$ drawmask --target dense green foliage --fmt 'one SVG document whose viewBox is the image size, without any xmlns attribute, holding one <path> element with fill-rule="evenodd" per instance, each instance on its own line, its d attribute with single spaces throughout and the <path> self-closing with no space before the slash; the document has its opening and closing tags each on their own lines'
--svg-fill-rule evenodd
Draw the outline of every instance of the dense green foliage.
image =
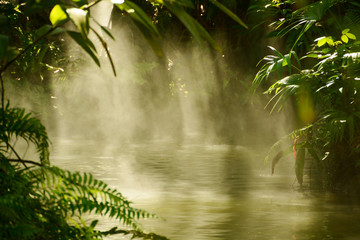
<svg viewBox="0 0 360 240">
<path fill-rule="evenodd" d="M 302 185 L 307 154 L 310 161 L 309 167 L 317 171 L 316 182 L 325 189 L 352 192 L 359 192 L 360 159 L 359 155 L 360 117 L 359 93 L 360 65 L 360 42 L 356 39 L 360 32 L 360 4 L 356 1 L 328 1 L 319 1 L 297 8 L 296 1 L 274 1 L 267 7 L 279 13 L 272 24 L 275 30 L 272 34 L 284 37 L 290 52 L 284 55 L 274 48 L 270 48 L 276 55 L 270 55 L 264 58 L 265 63 L 254 79 L 253 85 L 254 89 L 268 80 L 272 72 L 277 72 L 280 79 L 271 84 L 266 93 L 274 95 L 269 102 L 273 110 L 277 108 L 281 110 L 285 104 L 293 100 L 298 120 L 297 129 L 288 135 L 294 139 L 295 169 L 298 182 Z M 273 161 L 273 167 L 282 156 L 291 151 L 286 150 L 276 155 Z M 274 151 L 281 141 L 274 146 Z"/>
</svg>

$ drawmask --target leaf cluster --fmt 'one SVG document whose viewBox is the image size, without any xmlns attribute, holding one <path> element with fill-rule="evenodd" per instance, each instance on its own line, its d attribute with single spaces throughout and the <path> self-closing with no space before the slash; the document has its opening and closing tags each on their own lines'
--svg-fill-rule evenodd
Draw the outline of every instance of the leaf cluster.
<svg viewBox="0 0 360 240">
<path fill-rule="evenodd" d="M 324 24 L 324 16 L 336 6 L 346 10 L 345 6 L 353 6 L 347 11 L 353 13 L 360 10 L 358 5 L 351 1 L 328 1 L 314 2 L 294 12 L 288 19 L 275 22 L 278 33 L 282 36 L 289 35 L 291 31 L 297 31 L 297 37 L 293 38 L 291 51 L 285 55 L 271 47 L 275 55 L 266 56 L 263 60 L 265 63 L 256 75 L 252 85 L 254 90 L 269 80 L 273 72 L 277 72 L 280 79 L 271 85 L 265 93 L 274 95 L 266 106 L 272 105 L 272 111 L 277 108 L 281 110 L 291 99 L 296 103 L 296 111 L 301 127 L 294 131 L 274 145 L 270 152 L 278 151 L 278 147 L 281 143 L 290 138 L 295 139 L 292 148 L 295 159 L 295 169 L 297 180 L 301 186 L 303 182 L 304 164 L 306 153 L 312 158 L 318 168 L 324 172 L 324 182 L 334 182 L 343 177 L 336 168 L 349 169 L 355 169 L 352 174 L 359 174 L 355 167 L 359 165 L 360 159 L 356 156 L 360 151 L 360 105 L 359 101 L 360 59 L 360 46 L 356 34 L 358 27 L 340 29 L 341 34 L 319 36 L 306 48 L 310 49 L 300 58 L 301 51 L 292 50 L 307 33 L 314 36 L 312 29 L 318 28 L 320 24 L 328 33 L 332 33 L 333 29 L 327 29 Z M 273 170 L 279 159 L 291 152 L 291 146 L 288 150 L 281 150 L 273 159 Z M 325 20 L 328 22 L 335 21 L 339 23 L 349 16 L 346 12 L 343 16 L 336 16 Z M 283 78 L 283 69 L 286 65 L 287 71 Z M 282 1 L 273 1 L 274 5 Z M 343 162 L 347 158 L 347 163 Z M 296 67 L 292 63 L 296 63 Z"/>
</svg>

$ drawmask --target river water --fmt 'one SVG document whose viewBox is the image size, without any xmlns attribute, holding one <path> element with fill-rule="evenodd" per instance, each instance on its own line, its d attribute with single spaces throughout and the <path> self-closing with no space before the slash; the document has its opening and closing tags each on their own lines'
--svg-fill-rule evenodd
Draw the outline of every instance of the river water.
<svg viewBox="0 0 360 240">
<path fill-rule="evenodd" d="M 101 144 L 95 141 L 80 139 L 54 140 L 54 153 L 52 157 L 52 164 L 74 171 L 90 172 L 100 179 L 115 187 L 134 203 L 134 207 L 141 208 L 158 215 L 160 219 L 148 219 L 140 221 L 146 232 L 155 232 L 166 236 L 174 240 L 196 240 L 233 239 L 238 240 L 262 239 L 287 239 L 291 240 L 312 239 L 360 239 L 360 206 L 354 198 L 336 197 L 321 193 L 315 194 L 308 191 L 299 192 L 293 172 L 292 161 L 284 161 L 279 164 L 275 174 L 271 177 L 269 165 L 264 164 L 262 153 L 257 152 L 256 147 L 247 147 L 228 145 L 216 145 L 192 142 L 182 143 L 167 141 L 154 141 L 137 144 Z M 108 221 L 105 225 L 113 226 L 114 222 Z M 127 237 L 118 237 L 112 239 L 130 239 Z"/>
</svg>

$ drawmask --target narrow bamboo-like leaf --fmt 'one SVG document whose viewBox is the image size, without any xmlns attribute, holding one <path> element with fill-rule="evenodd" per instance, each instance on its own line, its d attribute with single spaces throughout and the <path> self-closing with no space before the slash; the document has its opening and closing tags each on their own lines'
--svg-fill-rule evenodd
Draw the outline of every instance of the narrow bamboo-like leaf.
<svg viewBox="0 0 360 240">
<path fill-rule="evenodd" d="M 62 24 L 68 20 L 68 17 L 66 13 L 62 7 L 58 4 L 54 6 L 50 13 L 50 15 L 49 17 L 51 22 L 54 27 L 58 26 Z"/>
<path fill-rule="evenodd" d="M 306 21 L 306 23 L 303 28 L 301 32 L 298 36 L 298 37 L 294 43 L 291 49 L 291 52 L 295 47 L 296 46 L 297 46 L 298 41 L 302 38 L 305 33 L 313 26 L 311 25 L 314 25 L 316 21 L 314 20 L 308 20 L 310 21 Z"/>
<path fill-rule="evenodd" d="M 203 40 L 204 42 L 204 39 L 209 42 L 212 46 L 214 48 L 220 51 L 222 51 L 220 47 L 216 42 L 200 24 L 187 13 L 183 7 L 175 2 L 166 2 L 165 5 L 185 26 L 194 37 L 202 46 L 204 45 Z"/>
<path fill-rule="evenodd" d="M 226 14 L 231 18 L 237 22 L 245 28 L 248 29 L 248 26 L 235 14 L 222 4 L 216 0 L 210 0 L 210 2 L 220 9 L 220 10 Z"/>
<path fill-rule="evenodd" d="M 106 33 L 111 39 L 115 40 L 115 39 L 111 33 L 106 27 L 101 25 L 99 22 L 94 19 L 92 20 L 100 27 L 102 31 Z"/>
<path fill-rule="evenodd" d="M 98 66 L 100 66 L 100 62 L 98 58 L 93 51 L 89 46 L 88 44 L 89 44 L 83 37 L 80 33 L 71 31 L 67 31 L 67 32 L 71 38 L 75 40 L 91 57 Z"/>
<path fill-rule="evenodd" d="M 221 52 L 222 50 L 220 46 L 218 44 L 211 36 L 207 30 L 197 21 L 193 19 L 193 21 L 194 21 L 198 31 L 205 40 L 210 43 L 212 47 L 216 50 Z"/>
<path fill-rule="evenodd" d="M 284 56 L 277 50 L 273 47 L 272 46 L 268 46 L 268 48 L 269 48 L 276 53 L 276 54 L 279 58 L 283 58 Z"/>
<path fill-rule="evenodd" d="M 156 27 L 146 13 L 138 6 L 134 3 L 130 1 L 126 1 L 122 4 L 115 4 L 120 10 L 125 11 L 127 12 L 132 19 L 133 20 L 139 23 L 145 27 L 154 34 L 154 35 L 159 37 L 160 35 Z"/>
<path fill-rule="evenodd" d="M 111 55 L 108 49 L 107 44 L 103 38 L 92 28 L 91 28 L 92 30 L 98 38 L 100 41 L 103 47 L 106 52 L 110 62 L 113 72 L 114 76 L 116 76 L 116 71 L 115 66 L 112 59 Z"/>
</svg>

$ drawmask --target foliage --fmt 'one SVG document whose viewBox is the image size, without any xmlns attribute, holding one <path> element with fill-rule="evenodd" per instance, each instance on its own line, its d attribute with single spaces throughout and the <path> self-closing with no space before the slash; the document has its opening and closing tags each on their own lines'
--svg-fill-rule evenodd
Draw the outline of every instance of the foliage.
<svg viewBox="0 0 360 240">
<path fill-rule="evenodd" d="M 346 25 L 344 19 L 355 12 L 360 15 L 360 7 L 352 1 L 322 1 L 316 2 L 294 12 L 289 18 L 288 23 L 284 23 L 280 20 L 273 23 L 278 27 L 283 26 L 283 31 L 297 31 L 297 38 L 293 38 L 290 53 L 283 56 L 277 49 L 272 48 L 276 55 L 267 56 L 262 60 L 266 61 L 253 81 L 253 90 L 269 79 L 271 73 L 277 71 L 281 78 L 283 73 L 283 67 L 287 67 L 287 75 L 271 85 L 265 93 L 274 95 L 267 105 L 273 105 L 272 110 L 277 108 L 281 110 L 290 99 L 294 99 L 300 128 L 287 136 L 294 139 L 295 169 L 298 182 L 302 186 L 303 180 L 305 155 L 307 151 L 321 177 L 320 182 L 326 189 L 350 191 L 359 191 L 357 177 L 360 173 L 360 160 L 359 155 L 360 149 L 360 120 L 359 86 L 360 73 L 359 68 L 360 58 L 360 46 L 354 33 L 358 31 L 359 26 L 355 24 L 356 18 L 352 21 L 348 19 Z M 303 63 L 301 67 L 296 51 L 292 50 L 306 34 L 315 32 L 313 28 L 324 21 L 323 17 L 334 7 L 345 10 L 344 15 L 335 16 L 331 18 L 332 22 L 343 23 L 338 30 L 338 34 L 318 36 L 308 47 L 309 51 L 300 58 Z M 286 155 L 281 153 L 274 158 L 273 167 L 281 157 Z M 293 23 L 304 24 L 298 31 Z M 322 25 L 325 31 L 333 32 L 333 29 L 328 29 Z M 292 58 L 296 60 L 297 67 L 294 66 Z M 280 1 L 272 1 L 276 4 L 280 4 Z M 316 17 L 312 15 L 316 13 Z"/>
<path fill-rule="evenodd" d="M 50 73 L 65 72 L 62 68 L 53 66 L 51 60 L 55 56 L 57 64 L 67 58 L 61 53 L 62 34 L 66 34 L 72 39 L 100 66 L 99 54 L 95 45 L 88 35 L 92 32 L 106 52 L 115 76 L 116 71 L 104 37 L 114 38 L 108 28 L 99 24 L 90 14 L 90 9 L 102 0 L 97 0 L 90 3 L 86 0 L 60 1 L 0 1 L 0 14 L 0 77 L 1 87 L 0 134 L 0 238 L 5 239 L 100 239 L 107 235 L 126 234 L 145 239 L 168 239 L 153 233 L 143 233 L 136 220 L 155 216 L 143 210 L 132 208 L 130 203 L 115 189 L 111 189 L 104 182 L 94 179 L 91 174 L 66 171 L 50 165 L 49 159 L 49 141 L 46 130 L 40 121 L 24 109 L 11 107 L 9 103 L 5 104 L 4 77 L 11 77 L 20 80 L 32 74 L 40 76 L 41 81 L 47 78 L 44 72 Z M 217 50 L 221 50 L 218 44 L 200 23 L 187 12 L 195 7 L 191 1 L 156 0 L 150 3 L 154 6 L 167 9 L 182 22 L 202 46 L 206 41 Z M 113 0 L 112 3 L 125 15 L 130 17 L 159 57 L 163 54 L 160 41 L 161 37 L 155 23 L 142 8 L 133 1 L 123 1 Z M 115 227 L 105 231 L 96 230 L 98 219 L 88 223 L 83 218 L 84 214 L 97 214 L 117 219 L 121 225 L 130 228 L 130 230 Z M 20 158 L 14 144 L 19 138 L 36 147 L 40 162 Z M 210 0 L 212 4 L 241 25 L 247 27 L 238 17 L 218 1 Z M 94 28 L 90 23 L 94 23 L 98 28 Z"/>
<path fill-rule="evenodd" d="M 55 167 L 27 168 L 21 168 L 17 165 L 13 165 L 9 163 L 8 159 L 3 156 L 1 163 L 1 181 L 2 185 L 0 202 L 1 216 L 0 238 L 5 239 L 100 239 L 104 236 L 112 234 L 132 234 L 135 236 L 140 236 L 145 239 L 150 235 L 154 239 L 167 239 L 155 234 L 146 234 L 139 230 L 136 219 L 154 216 L 144 211 L 132 208 L 127 200 L 115 189 L 111 189 L 103 182 L 93 178 L 91 174 L 72 173 Z M 80 217 L 86 213 L 92 213 L 111 217 L 119 220 L 124 225 L 128 225 L 135 230 L 119 230 L 115 227 L 106 231 L 95 230 L 98 220 L 94 220 L 89 224 Z"/>
</svg>

